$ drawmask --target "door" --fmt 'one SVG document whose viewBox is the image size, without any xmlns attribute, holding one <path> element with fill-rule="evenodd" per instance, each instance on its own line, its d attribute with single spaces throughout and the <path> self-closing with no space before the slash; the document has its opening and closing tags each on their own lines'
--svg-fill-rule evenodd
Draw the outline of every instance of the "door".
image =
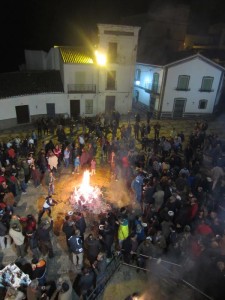
<svg viewBox="0 0 225 300">
<path fill-rule="evenodd" d="M 153 75 L 152 90 L 153 92 L 157 93 L 158 91 L 159 76 L 159 74 L 158 73 L 154 73 Z"/>
<path fill-rule="evenodd" d="M 80 100 L 70 100 L 70 116 L 74 118 L 75 120 L 79 118 L 78 117 L 80 116 Z"/>
<path fill-rule="evenodd" d="M 20 105 L 22 106 L 17 106 L 15 107 L 16 111 L 17 121 L 18 124 L 29 123 L 30 121 L 29 110 L 29 106 L 27 105 Z"/>
<path fill-rule="evenodd" d="M 110 114 L 115 110 L 115 96 L 106 96 L 105 105 L 105 113 Z"/>
<path fill-rule="evenodd" d="M 47 103 L 46 105 L 47 115 L 48 117 L 53 118 L 55 117 L 55 104 L 53 103 Z"/>
<path fill-rule="evenodd" d="M 150 98 L 150 102 L 149 109 L 152 114 L 154 113 L 155 107 L 156 98 L 152 96 Z"/>
<path fill-rule="evenodd" d="M 183 116 L 184 108 L 185 110 L 186 99 L 180 98 L 182 99 L 176 98 L 178 99 L 174 99 L 174 105 L 173 114 L 173 118 L 182 118 Z"/>
</svg>

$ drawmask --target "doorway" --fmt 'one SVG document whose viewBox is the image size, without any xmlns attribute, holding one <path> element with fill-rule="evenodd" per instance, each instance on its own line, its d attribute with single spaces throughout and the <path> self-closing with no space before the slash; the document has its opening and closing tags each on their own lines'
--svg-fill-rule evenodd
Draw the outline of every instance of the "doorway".
<svg viewBox="0 0 225 300">
<path fill-rule="evenodd" d="M 111 114 L 115 109 L 115 96 L 106 96 L 105 105 L 105 113 L 107 114 Z"/>
<path fill-rule="evenodd" d="M 173 117 L 174 118 L 182 118 L 183 116 L 184 108 L 185 110 L 186 99 L 182 98 L 176 98 L 178 99 L 174 99 Z"/>
<path fill-rule="evenodd" d="M 152 96 L 151 95 L 150 100 L 149 111 L 153 114 L 154 114 L 155 108 L 156 98 Z"/>
<path fill-rule="evenodd" d="M 53 103 L 48 103 L 46 104 L 47 116 L 50 118 L 54 118 L 55 116 L 55 104 Z"/>
<path fill-rule="evenodd" d="M 79 118 L 80 114 L 80 100 L 70 100 L 70 116 L 74 118 L 75 120 Z"/>
<path fill-rule="evenodd" d="M 27 105 L 20 105 L 22 106 L 17 106 L 15 107 L 16 111 L 17 123 L 19 124 L 30 123 L 29 106 Z"/>
</svg>

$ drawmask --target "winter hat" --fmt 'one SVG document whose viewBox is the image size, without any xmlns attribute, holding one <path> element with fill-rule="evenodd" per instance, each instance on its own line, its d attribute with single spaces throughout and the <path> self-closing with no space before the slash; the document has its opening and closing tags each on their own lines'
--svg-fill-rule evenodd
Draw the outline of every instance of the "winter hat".
<svg viewBox="0 0 225 300">
<path fill-rule="evenodd" d="M 61 291 L 63 292 L 67 292 L 69 289 L 69 287 L 68 283 L 64 282 L 62 284 Z"/>
<path fill-rule="evenodd" d="M 174 212 L 170 210 L 169 212 L 168 210 L 168 214 L 171 218 L 172 217 L 174 216 Z"/>
</svg>

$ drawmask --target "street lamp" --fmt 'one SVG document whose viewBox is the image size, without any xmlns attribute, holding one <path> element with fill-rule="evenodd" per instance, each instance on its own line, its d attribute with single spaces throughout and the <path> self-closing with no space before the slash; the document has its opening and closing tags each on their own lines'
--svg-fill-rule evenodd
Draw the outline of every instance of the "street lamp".
<svg viewBox="0 0 225 300">
<path fill-rule="evenodd" d="M 106 55 L 105 54 L 100 52 L 97 50 L 96 49 L 95 53 L 97 64 L 100 66 L 105 66 L 107 61 Z"/>
</svg>

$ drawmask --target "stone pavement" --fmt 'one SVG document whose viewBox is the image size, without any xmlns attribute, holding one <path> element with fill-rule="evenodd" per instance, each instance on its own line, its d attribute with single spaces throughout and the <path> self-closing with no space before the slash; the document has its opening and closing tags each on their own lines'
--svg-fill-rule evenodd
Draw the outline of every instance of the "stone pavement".
<svg viewBox="0 0 225 300">
<path fill-rule="evenodd" d="M 65 238 L 59 228 L 54 232 L 56 233 L 53 237 L 53 241 L 55 257 L 51 259 L 48 259 L 48 279 L 57 279 L 61 274 L 68 273 L 73 281 L 78 272 L 73 269 L 71 259 L 66 251 Z M 17 197 L 18 204 L 15 209 L 15 213 L 22 216 L 25 216 L 30 213 L 34 214 L 36 216 L 42 202 L 47 193 L 46 187 L 36 188 L 31 184 L 28 187 L 28 193 L 25 195 L 21 195 Z M 103 298 L 107 300 L 110 299 L 108 293 L 113 294 L 112 290 L 121 290 L 121 282 L 131 282 L 127 289 L 122 289 L 126 292 L 130 291 L 130 286 L 134 287 L 139 285 L 139 281 L 144 282 L 146 278 L 146 274 L 138 274 L 137 276 L 136 270 L 127 269 L 127 267 L 121 267 L 120 271 L 113 277 L 108 288 L 106 289 L 105 295 Z M 161 128 L 160 135 L 168 136 L 171 129 L 175 127 L 177 131 L 183 131 L 186 137 L 192 132 L 194 124 L 196 120 L 160 120 Z M 8 141 L 16 136 L 24 137 L 29 130 L 31 132 L 32 127 L 22 127 L 1 131 L 0 132 L 0 140 L 4 140 Z M 220 118 L 209 122 L 209 127 L 208 132 L 213 133 L 218 133 L 219 137 L 225 140 L 225 130 L 224 132 L 225 119 L 223 115 Z M 58 183 L 56 181 L 56 190 L 58 194 L 56 197 L 62 197 L 63 195 L 65 186 L 60 185 L 60 181 L 67 182 L 69 179 L 77 181 L 81 179 L 71 179 L 71 172 L 67 170 L 62 169 Z M 5 265 L 17 259 L 13 245 L 11 248 L 4 251 L 5 252 L 0 251 L 0 262 Z M 57 219 L 59 216 L 62 223 L 63 214 L 65 210 L 69 210 L 69 204 L 65 203 L 60 204 L 61 214 L 53 215 L 55 223 L 57 224 Z M 38 142 L 40 148 L 43 142 L 44 141 L 48 141 L 51 137 L 54 141 L 56 136 L 47 136 Z M 117 300 L 123 299 L 124 293 L 118 295 Z M 105 170 L 100 180 L 106 176 Z M 28 261 L 32 258 L 29 255 L 26 257 Z M 151 123 L 154 124 L 156 121 L 152 119 Z M 172 284 L 168 284 L 168 279 L 166 285 L 174 286 Z M 179 299 L 176 295 L 172 299 Z M 75 295 L 73 299 L 78 299 Z M 110 292 L 107 292 L 109 288 Z"/>
</svg>

